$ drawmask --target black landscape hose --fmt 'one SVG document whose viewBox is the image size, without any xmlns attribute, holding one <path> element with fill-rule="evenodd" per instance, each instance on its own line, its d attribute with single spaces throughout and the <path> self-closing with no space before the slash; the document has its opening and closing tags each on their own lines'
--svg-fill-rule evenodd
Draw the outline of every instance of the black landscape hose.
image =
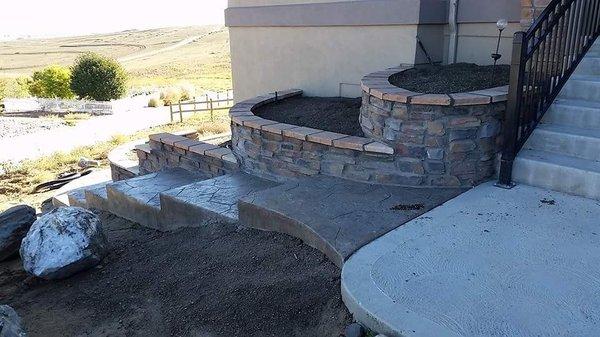
<svg viewBox="0 0 600 337">
<path fill-rule="evenodd" d="M 89 174 L 93 171 L 91 170 L 87 170 L 80 172 L 67 172 L 59 174 L 57 179 L 39 184 L 34 188 L 32 193 L 38 193 L 57 189 L 61 187 L 74 180 Z"/>
</svg>

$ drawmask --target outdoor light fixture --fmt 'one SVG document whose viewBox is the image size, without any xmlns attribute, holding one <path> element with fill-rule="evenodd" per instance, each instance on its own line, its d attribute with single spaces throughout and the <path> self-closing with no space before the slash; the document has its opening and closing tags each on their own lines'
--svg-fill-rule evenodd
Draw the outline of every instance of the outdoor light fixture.
<svg viewBox="0 0 600 337">
<path fill-rule="evenodd" d="M 506 19 L 501 19 L 497 21 L 497 27 L 499 31 L 499 33 L 497 43 L 496 52 L 492 54 L 492 59 L 494 59 L 494 65 L 495 67 L 497 62 L 502 56 L 503 55 L 499 54 L 499 48 L 503 30 L 508 26 L 508 23 Z"/>
<path fill-rule="evenodd" d="M 507 28 L 509 22 L 505 19 L 499 19 L 496 24 L 499 31 L 499 32 L 496 49 L 495 53 L 494 54 L 493 52 L 491 56 L 494 61 L 492 76 L 494 76 L 496 68 L 497 62 L 502 56 L 499 52 L 499 48 L 503 30 Z M 494 79 L 493 77 L 492 80 Z"/>
</svg>

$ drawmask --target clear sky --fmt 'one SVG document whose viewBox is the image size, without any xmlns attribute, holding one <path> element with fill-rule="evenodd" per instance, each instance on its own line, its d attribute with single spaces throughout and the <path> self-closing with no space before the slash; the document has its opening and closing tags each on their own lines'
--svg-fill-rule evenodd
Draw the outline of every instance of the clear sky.
<svg viewBox="0 0 600 337">
<path fill-rule="evenodd" d="M 2 14 L 0 20 L 0 38 L 17 37 L 68 36 L 120 31 L 130 29 L 140 29 L 161 27 L 218 24 L 222 24 L 224 20 L 223 13 L 228 0 L 2 0 Z"/>
</svg>

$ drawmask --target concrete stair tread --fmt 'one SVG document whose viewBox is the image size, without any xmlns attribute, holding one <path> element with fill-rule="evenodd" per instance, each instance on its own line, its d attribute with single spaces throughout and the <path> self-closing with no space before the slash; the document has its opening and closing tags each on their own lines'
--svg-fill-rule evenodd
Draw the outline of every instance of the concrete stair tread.
<svg viewBox="0 0 600 337">
<path fill-rule="evenodd" d="M 541 123 L 545 123 L 572 126 L 587 129 L 593 129 L 600 130 L 600 102 L 572 99 L 557 99 L 544 116 Z"/>
<path fill-rule="evenodd" d="M 589 129 L 585 129 L 573 126 L 552 124 L 539 124 L 524 146 L 525 149 L 530 149 L 555 153 L 587 160 L 598 161 L 600 157 L 600 130 Z"/>
<path fill-rule="evenodd" d="M 85 195 L 87 189 L 92 189 L 102 187 L 107 183 L 99 183 L 93 185 L 77 188 L 70 191 L 61 195 L 53 197 L 62 201 L 61 206 L 68 206 L 87 207 L 87 203 Z M 54 202 L 55 206 L 59 206 L 56 202 Z"/>
<path fill-rule="evenodd" d="M 600 83 L 600 75 L 596 75 L 578 74 L 573 74 L 569 79 L 569 81 L 573 81 L 571 80 L 577 81 L 581 81 L 596 82 Z"/>
<path fill-rule="evenodd" d="M 530 149 L 524 149 L 519 152 L 517 159 L 537 161 L 552 165 L 571 168 L 584 171 L 600 174 L 600 162 L 596 161 L 588 160 L 571 156 L 555 153 Z"/>
<path fill-rule="evenodd" d="M 600 161 L 588 160 L 556 153 L 534 150 L 525 149 L 519 153 L 514 163 L 513 170 L 513 178 L 515 182 L 535 186 L 579 196 L 600 200 Z"/>
<path fill-rule="evenodd" d="M 359 248 L 395 228 L 437 206 L 463 192 L 465 189 L 449 188 L 425 189 L 391 186 L 373 185 L 323 176 L 315 176 L 302 179 L 269 189 L 254 193 L 240 199 L 239 204 L 239 221 L 243 225 L 264 230 L 281 232 L 301 239 L 309 245 L 321 251 L 331 260 L 339 266 L 353 253 Z"/>
<path fill-rule="evenodd" d="M 537 129 L 547 132 L 555 133 L 572 135 L 572 136 L 592 138 L 596 139 L 600 139 L 600 130 L 588 129 L 581 128 L 577 127 L 564 125 L 549 124 L 542 123 L 538 125 Z"/>
<path fill-rule="evenodd" d="M 173 168 L 109 184 L 106 187 L 108 200 L 107 207 L 110 212 L 116 215 L 152 228 L 161 229 L 159 220 L 160 212 L 160 193 L 168 191 L 197 181 L 209 179 L 209 177 L 198 172 L 192 172 L 179 168 Z"/>
<path fill-rule="evenodd" d="M 600 112 L 600 102 L 580 99 L 579 99 L 560 98 L 555 100 L 554 104 L 560 106 L 564 106 L 586 108 L 596 110 Z"/>
<path fill-rule="evenodd" d="M 109 210 L 108 203 L 108 197 L 107 193 L 106 184 L 93 188 L 89 188 L 85 190 L 85 195 L 86 203 L 88 208 L 93 208 L 107 211 Z"/>
<path fill-rule="evenodd" d="M 181 186 L 186 185 L 199 180 L 207 179 L 208 177 L 199 173 L 194 173 L 178 168 L 174 168 L 145 175 L 126 180 L 108 184 L 106 187 L 108 191 L 112 191 L 123 194 L 129 197 L 136 199 L 149 206 L 160 209 L 160 199 L 159 194 Z"/>
<path fill-rule="evenodd" d="M 238 222 L 238 200 L 253 193 L 274 187 L 281 184 L 243 173 L 233 173 L 186 185 L 161 193 L 161 216 L 168 226 L 195 226 L 210 221 L 217 220 L 229 222 Z"/>
</svg>

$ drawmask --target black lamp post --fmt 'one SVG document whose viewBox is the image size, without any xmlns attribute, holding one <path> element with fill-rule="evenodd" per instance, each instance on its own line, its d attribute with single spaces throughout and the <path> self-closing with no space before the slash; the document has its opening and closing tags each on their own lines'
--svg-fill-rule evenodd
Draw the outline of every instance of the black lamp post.
<svg viewBox="0 0 600 337">
<path fill-rule="evenodd" d="M 501 19 L 497 21 L 497 27 L 499 31 L 496 49 L 495 53 L 491 53 L 493 54 L 491 56 L 494 61 L 492 75 L 492 82 L 494 81 L 495 75 L 497 62 L 502 56 L 499 52 L 499 48 L 501 40 L 503 30 L 508 26 L 508 23 L 506 19 Z"/>
</svg>

